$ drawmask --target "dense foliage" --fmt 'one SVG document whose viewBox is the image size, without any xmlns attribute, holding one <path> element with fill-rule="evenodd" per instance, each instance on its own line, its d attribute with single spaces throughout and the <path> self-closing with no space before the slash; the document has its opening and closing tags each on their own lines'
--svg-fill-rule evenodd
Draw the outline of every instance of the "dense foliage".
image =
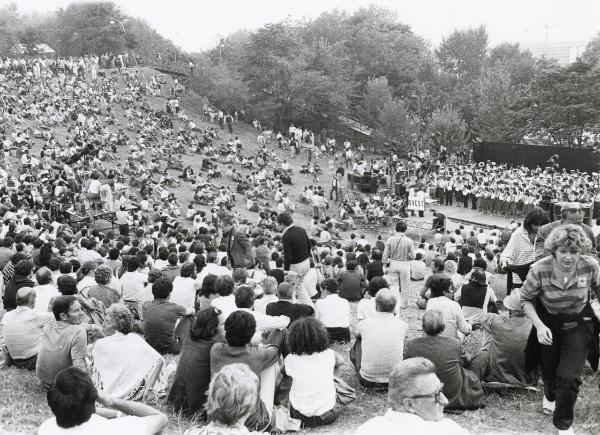
<svg viewBox="0 0 600 435">
<path fill-rule="evenodd" d="M 600 35 L 590 42 L 585 52 L 577 62 L 565 67 L 546 59 L 536 59 L 517 44 L 506 43 L 490 48 L 485 27 L 457 30 L 450 34 L 434 49 L 407 25 L 399 22 L 394 12 L 378 6 L 362 8 L 352 14 L 339 10 L 324 13 L 315 19 L 267 24 L 254 32 L 240 31 L 225 37 L 214 49 L 188 56 L 138 18 L 126 17 L 112 2 L 74 3 L 48 16 L 22 16 L 13 4 L 0 9 L 0 49 L 4 52 L 17 41 L 33 48 L 37 41 L 47 42 L 61 55 L 130 51 L 151 64 L 159 52 L 171 66 L 185 68 L 190 58 L 195 62 L 194 77 L 187 83 L 215 104 L 229 111 L 244 108 L 249 117 L 259 119 L 263 126 L 283 131 L 291 123 L 318 131 L 351 134 L 339 117 L 354 119 L 368 128 L 360 130 L 374 132 L 369 136 L 354 132 L 353 140 L 374 142 L 382 146 L 393 141 L 406 149 L 413 145 L 446 145 L 453 149 L 478 140 L 517 142 L 535 142 L 574 147 L 586 146 L 598 141 L 600 126 Z"/>
</svg>

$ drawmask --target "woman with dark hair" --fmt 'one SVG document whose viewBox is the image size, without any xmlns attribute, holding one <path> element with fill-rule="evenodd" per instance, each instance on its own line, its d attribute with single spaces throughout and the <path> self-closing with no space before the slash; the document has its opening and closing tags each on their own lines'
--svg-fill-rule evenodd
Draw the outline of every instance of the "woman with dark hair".
<svg viewBox="0 0 600 435">
<path fill-rule="evenodd" d="M 532 263 L 536 260 L 536 251 L 544 247 L 542 245 L 536 248 L 537 240 L 538 229 L 550 222 L 548 215 L 543 209 L 536 207 L 527 213 L 522 226 L 518 227 L 512 234 L 506 246 L 500 256 L 500 264 L 509 271 L 507 278 L 507 289 L 508 293 L 514 288 L 521 287 L 528 273 Z"/>
<path fill-rule="evenodd" d="M 183 344 L 180 358 L 173 384 L 169 393 L 168 402 L 172 403 L 176 411 L 180 411 L 189 416 L 202 411 L 206 400 L 206 395 L 211 378 L 210 357 L 210 351 L 215 342 L 222 341 L 222 337 L 218 331 L 218 311 L 211 306 L 197 313 L 192 323 L 189 336 Z M 207 283 L 205 279 L 203 284 Z"/>
<path fill-rule="evenodd" d="M 458 266 L 457 270 L 458 274 L 463 276 L 470 272 L 473 266 L 473 258 L 469 254 L 469 250 L 466 246 L 461 249 L 461 255 L 458 261 Z"/>
<path fill-rule="evenodd" d="M 474 267 L 470 274 L 470 278 L 468 283 L 463 285 L 461 289 L 454 294 L 454 300 L 460 303 L 465 318 L 471 320 L 480 314 L 488 312 L 488 308 L 492 308 L 492 312 L 497 312 L 493 305 L 498 301 L 492 289 L 488 285 L 485 270 L 479 267 Z"/>
<path fill-rule="evenodd" d="M 80 292 L 86 288 L 91 287 L 96 285 L 95 275 L 95 271 L 99 264 L 94 261 L 86 261 L 77 272 L 77 280 L 78 282 L 77 287 Z"/>
<path fill-rule="evenodd" d="M 371 257 L 372 261 L 367 265 L 366 270 L 366 277 L 369 281 L 376 277 L 382 277 L 384 274 L 383 270 L 382 253 L 380 250 L 376 249 L 372 251 Z"/>
<path fill-rule="evenodd" d="M 327 330 L 322 322 L 314 318 L 300 318 L 290 326 L 287 335 L 287 342 L 291 353 L 285 357 L 285 373 L 293 379 L 289 395 L 290 409 L 290 416 L 300 420 L 305 427 L 313 427 L 332 424 L 338 417 L 339 411 L 335 409 L 336 399 L 336 391 L 334 381 L 334 369 L 343 363 L 342 357 L 329 348 L 329 339 Z"/>
<path fill-rule="evenodd" d="M 205 309 L 210 307 L 212 300 L 219 296 L 215 287 L 215 283 L 217 276 L 212 274 L 208 274 L 203 279 L 201 288 L 198 290 L 196 300 L 196 311 L 201 311 Z"/>
<path fill-rule="evenodd" d="M 459 333 L 464 334 L 471 332 L 471 325 L 466 322 L 463 313 L 459 304 L 452 299 L 452 294 L 450 289 L 452 284 L 450 278 L 442 276 L 436 276 L 431 283 L 431 297 L 428 301 L 426 311 L 435 309 L 440 311 L 444 314 L 445 323 L 444 336 L 459 338 Z"/>
</svg>

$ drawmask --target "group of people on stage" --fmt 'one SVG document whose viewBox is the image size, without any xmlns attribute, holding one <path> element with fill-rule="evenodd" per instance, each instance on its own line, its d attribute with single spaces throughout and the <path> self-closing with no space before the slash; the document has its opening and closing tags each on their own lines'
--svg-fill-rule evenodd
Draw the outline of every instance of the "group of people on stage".
<svg viewBox="0 0 600 435">
<path fill-rule="evenodd" d="M 438 199 L 440 204 L 461 206 L 486 213 L 517 217 L 523 217 L 535 206 L 573 201 L 577 201 L 584 204 L 590 204 L 600 199 L 600 175 L 574 171 L 557 171 L 552 168 L 543 168 L 530 169 L 523 166 L 514 167 L 487 161 L 482 163 L 442 165 L 435 171 L 430 172 L 426 178 L 420 181 L 430 188 L 430 197 Z"/>
</svg>

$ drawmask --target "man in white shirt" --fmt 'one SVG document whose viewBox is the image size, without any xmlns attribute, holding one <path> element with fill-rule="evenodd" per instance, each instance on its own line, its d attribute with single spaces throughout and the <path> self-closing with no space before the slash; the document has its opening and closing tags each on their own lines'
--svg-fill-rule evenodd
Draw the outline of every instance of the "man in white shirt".
<svg viewBox="0 0 600 435">
<path fill-rule="evenodd" d="M 139 303 L 139 294 L 143 291 L 148 279 L 147 274 L 139 272 L 140 262 L 138 256 L 133 256 L 129 259 L 127 272 L 124 273 L 120 280 L 121 284 L 121 291 L 122 297 L 125 302 Z"/>
<path fill-rule="evenodd" d="M 216 251 L 209 251 L 207 254 L 206 265 L 200 273 L 196 277 L 195 283 L 196 289 L 201 288 L 204 278 L 210 274 L 218 276 L 226 275 L 231 276 L 231 270 L 223 266 L 217 265 L 218 256 Z"/>
<path fill-rule="evenodd" d="M 395 365 L 403 359 L 403 353 L 408 327 L 407 323 L 396 317 L 394 313 L 397 302 L 396 296 L 387 288 L 383 288 L 377 292 L 375 299 L 376 312 L 374 316 L 368 318 L 358 323 L 356 335 L 357 340 L 355 358 L 351 360 L 357 369 L 361 385 L 366 388 L 387 388 L 391 372 Z"/>
<path fill-rule="evenodd" d="M 346 342 L 350 340 L 350 335 L 349 328 L 351 321 L 351 311 L 349 302 L 345 299 L 340 298 L 338 293 L 339 289 L 337 280 L 331 278 L 327 278 L 321 282 L 321 289 L 326 296 L 322 299 L 317 300 L 315 310 L 315 315 L 326 327 L 330 336 L 330 341 L 339 341 Z"/>
<path fill-rule="evenodd" d="M 48 313 L 51 299 L 60 295 L 60 294 L 57 288 L 53 283 L 52 273 L 48 267 L 41 267 L 36 273 L 36 280 L 38 284 L 34 289 L 36 294 L 34 311 L 41 314 Z"/>
<path fill-rule="evenodd" d="M 5 344 L 2 349 L 5 356 L 5 360 L 13 365 L 30 370 L 35 370 L 37 358 L 41 344 L 43 327 L 49 322 L 55 319 L 51 311 L 43 314 L 36 313 L 33 309 L 35 305 L 36 293 L 34 289 L 30 287 L 22 287 L 17 291 L 16 298 L 17 308 L 8 312 L 3 316 L 1 324 L 1 334 L 4 338 Z"/>
<path fill-rule="evenodd" d="M 443 393 L 443 385 L 436 374 L 436 367 L 431 361 L 420 357 L 405 360 L 397 364 L 390 375 L 388 398 L 390 408 L 385 415 L 376 417 L 363 424 L 355 431 L 355 435 L 363 435 L 404 433 L 414 435 L 444 434 L 449 435 L 465 435 L 469 432 L 450 419 L 444 418 L 444 407 L 448 404 L 448 400 Z"/>
<path fill-rule="evenodd" d="M 80 242 L 81 247 L 77 252 L 77 259 L 82 266 L 85 262 L 90 261 L 103 262 L 103 258 L 99 253 L 92 249 L 95 245 L 95 241 L 93 239 L 89 239 L 83 238 Z"/>
<path fill-rule="evenodd" d="M 170 296 L 170 302 L 183 306 L 187 309 L 194 308 L 195 299 L 196 295 L 194 278 L 191 277 L 194 275 L 195 267 L 193 263 L 186 263 L 181 266 L 180 275 L 173 280 L 173 290 Z"/>
</svg>

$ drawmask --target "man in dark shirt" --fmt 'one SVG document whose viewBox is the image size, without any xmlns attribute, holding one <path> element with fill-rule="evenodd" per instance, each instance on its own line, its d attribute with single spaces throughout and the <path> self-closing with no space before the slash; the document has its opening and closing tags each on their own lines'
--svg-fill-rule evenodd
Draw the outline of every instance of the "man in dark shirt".
<svg viewBox="0 0 600 435">
<path fill-rule="evenodd" d="M 2 270 L 11 259 L 12 255 L 16 252 L 12 249 L 14 242 L 13 238 L 7 235 L 2 241 L 2 245 L 0 248 L 0 270 Z"/>
<path fill-rule="evenodd" d="M 305 304 L 292 302 L 294 290 L 292 286 L 287 282 L 283 282 L 278 286 L 277 295 L 279 297 L 279 301 L 270 303 L 266 306 L 266 314 L 270 316 L 286 316 L 290 318 L 290 324 L 296 320 L 303 317 L 309 317 L 314 315 L 314 309 L 312 306 Z"/>
<path fill-rule="evenodd" d="M 159 278 L 152 284 L 153 301 L 147 302 L 143 305 L 144 333 L 145 340 L 155 349 L 162 354 L 168 353 L 173 354 L 179 354 L 181 350 L 181 343 L 175 333 L 176 321 L 187 314 L 186 309 L 182 306 L 169 302 L 168 300 L 173 288 L 172 283 L 166 278 Z"/>
<path fill-rule="evenodd" d="M 278 361 L 280 357 L 279 347 L 275 345 L 258 346 L 251 346 L 250 342 L 256 330 L 256 321 L 253 315 L 246 311 L 237 310 L 230 314 L 224 324 L 226 343 L 217 343 L 211 348 L 210 365 L 212 374 L 219 372 L 224 365 L 239 363 L 245 364 L 261 379 L 262 372 L 273 367 Z M 262 431 L 269 425 L 272 408 L 272 398 L 269 399 L 270 404 L 266 404 L 259 396 L 255 410 L 244 423 L 249 429 Z"/>
<path fill-rule="evenodd" d="M 18 262 L 14 267 L 14 275 L 10 281 L 6 284 L 3 299 L 3 303 L 5 311 L 10 311 L 16 308 L 16 295 L 18 290 L 23 287 L 34 287 L 35 283 L 30 278 L 33 267 L 33 261 L 26 259 Z"/>
<path fill-rule="evenodd" d="M 293 271 L 297 273 L 301 280 L 308 271 L 310 266 L 309 259 L 311 255 L 311 244 L 305 229 L 301 227 L 293 225 L 293 220 L 291 214 L 287 212 L 282 212 L 277 218 L 278 229 L 282 232 L 282 236 L 284 267 L 285 271 Z"/>
</svg>

